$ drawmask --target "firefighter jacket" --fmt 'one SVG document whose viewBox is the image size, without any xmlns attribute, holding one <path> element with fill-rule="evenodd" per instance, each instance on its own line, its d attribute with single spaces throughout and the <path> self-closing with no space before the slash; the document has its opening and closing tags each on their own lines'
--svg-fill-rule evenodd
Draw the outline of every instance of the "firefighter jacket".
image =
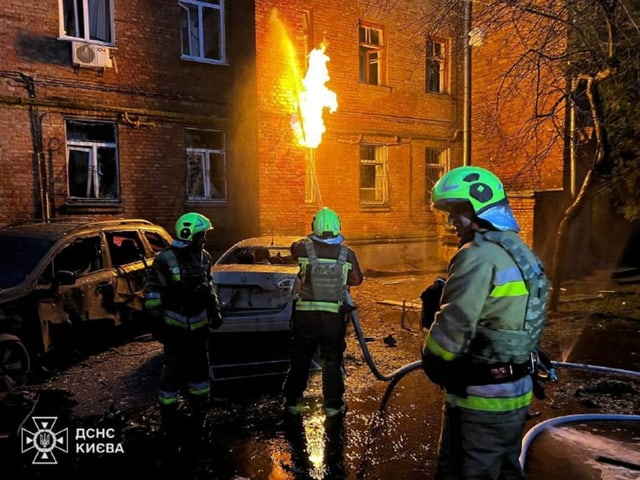
<svg viewBox="0 0 640 480">
<path fill-rule="evenodd" d="M 538 346 L 542 329 L 541 324 L 535 329 L 527 328 L 527 310 L 544 309 L 546 299 L 540 303 L 532 302 L 523 273 L 517 264 L 529 263 L 538 269 L 539 261 L 535 255 L 513 231 L 493 232 L 475 232 L 473 240 L 463 245 L 453 257 L 448 268 L 448 277 L 442 293 L 441 306 L 423 346 L 423 362 L 433 361 L 443 369 L 439 374 L 448 393 L 447 400 L 463 407 L 486 411 L 506 411 L 527 406 L 531 399 L 530 355 Z M 503 239 L 517 246 L 524 258 L 516 262 L 513 256 L 495 240 Z M 447 388 L 447 382 L 455 383 L 458 388 Z"/>
<path fill-rule="evenodd" d="M 158 254 L 154 260 L 145 288 L 145 308 L 155 320 L 162 318 L 162 323 L 167 327 L 176 327 L 180 329 L 190 331 L 197 330 L 210 325 L 217 329 L 221 322 L 218 299 L 212 280 L 211 273 L 212 260 L 210 254 L 205 250 L 194 252 L 188 246 L 180 248 L 175 244 Z"/>
<path fill-rule="evenodd" d="M 299 278 L 300 284 L 300 293 L 296 305 L 296 311 L 322 311 L 338 313 L 346 300 L 347 287 L 361 285 L 364 277 L 354 251 L 342 243 L 328 243 L 307 237 L 293 243 L 290 248 L 293 258 L 297 260 L 300 266 Z"/>
</svg>

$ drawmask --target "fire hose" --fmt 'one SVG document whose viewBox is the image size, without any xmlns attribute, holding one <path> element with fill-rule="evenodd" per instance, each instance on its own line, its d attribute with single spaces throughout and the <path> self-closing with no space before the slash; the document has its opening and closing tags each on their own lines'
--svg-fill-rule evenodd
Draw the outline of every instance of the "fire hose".
<svg viewBox="0 0 640 480">
<path fill-rule="evenodd" d="M 422 360 L 415 361 L 404 366 L 387 375 L 381 373 L 377 367 L 368 349 L 360 324 L 357 312 L 357 308 L 352 298 L 348 292 L 347 295 L 347 305 L 349 314 L 360 346 L 367 364 L 374 375 L 378 380 L 385 381 L 397 381 L 406 374 L 422 367 Z"/>
</svg>

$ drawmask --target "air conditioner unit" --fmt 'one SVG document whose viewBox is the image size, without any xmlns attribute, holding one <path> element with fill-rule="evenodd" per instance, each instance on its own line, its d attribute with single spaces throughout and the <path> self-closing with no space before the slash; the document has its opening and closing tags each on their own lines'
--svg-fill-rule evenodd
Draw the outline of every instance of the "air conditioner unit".
<svg viewBox="0 0 640 480">
<path fill-rule="evenodd" d="M 86 43 L 84 42 L 72 41 L 72 61 L 74 65 L 85 67 L 103 68 L 112 66 L 112 62 L 110 56 L 110 51 L 108 47 L 101 45 Z"/>
</svg>

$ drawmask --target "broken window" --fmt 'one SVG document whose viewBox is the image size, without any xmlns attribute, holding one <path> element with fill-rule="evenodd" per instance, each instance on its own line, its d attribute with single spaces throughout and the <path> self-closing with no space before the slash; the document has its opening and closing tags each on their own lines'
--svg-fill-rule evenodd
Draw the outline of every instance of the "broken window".
<svg viewBox="0 0 640 480">
<path fill-rule="evenodd" d="M 62 271 L 68 271 L 72 272 L 78 277 L 104 268 L 100 237 L 94 235 L 93 237 L 81 238 L 75 240 L 56 255 L 53 260 L 53 271 L 56 273 Z"/>
<path fill-rule="evenodd" d="M 61 36 L 80 39 L 88 41 L 98 41 L 113 44 L 113 0 L 60 0 L 60 20 Z"/>
<path fill-rule="evenodd" d="M 67 120 L 67 149 L 68 163 L 67 167 L 68 181 L 68 194 L 70 198 L 77 199 L 108 200 L 119 200 L 119 177 L 116 140 L 116 128 L 114 123 Z"/>
<path fill-rule="evenodd" d="M 116 232 L 105 232 L 108 247 L 111 259 L 111 264 L 115 267 L 140 261 L 144 256 L 144 248 L 139 237 L 138 232 L 134 231 L 120 231 Z"/>
<path fill-rule="evenodd" d="M 437 182 L 449 168 L 449 149 L 427 148 L 425 150 L 425 204 L 429 205 L 431 202 L 431 193 L 433 188 Z"/>
<path fill-rule="evenodd" d="M 389 190 L 387 168 L 387 147 L 384 145 L 362 144 L 360 147 L 360 204 L 378 205 L 385 204 L 389 201 Z"/>
<path fill-rule="evenodd" d="M 153 253 L 156 254 L 165 249 L 169 246 L 169 244 L 164 237 L 159 234 L 155 232 L 145 231 L 144 234 L 148 242 Z"/>
<path fill-rule="evenodd" d="M 427 40 L 426 63 L 426 91 L 434 93 L 445 93 L 448 89 L 447 81 L 446 44 L 444 41 L 430 39 Z"/>
<path fill-rule="evenodd" d="M 359 82 L 374 85 L 383 85 L 384 81 L 385 53 L 383 39 L 383 29 L 361 24 L 359 28 Z"/>
<path fill-rule="evenodd" d="M 227 180 L 224 132 L 220 131 L 187 129 L 186 133 L 187 177 L 187 193 L 189 201 L 227 201 Z"/>
<path fill-rule="evenodd" d="M 182 57 L 192 60 L 204 61 L 212 63 L 222 63 L 226 62 L 225 43 L 224 14 L 224 0 L 181 0 L 179 4 L 181 11 L 181 33 Z"/>
</svg>

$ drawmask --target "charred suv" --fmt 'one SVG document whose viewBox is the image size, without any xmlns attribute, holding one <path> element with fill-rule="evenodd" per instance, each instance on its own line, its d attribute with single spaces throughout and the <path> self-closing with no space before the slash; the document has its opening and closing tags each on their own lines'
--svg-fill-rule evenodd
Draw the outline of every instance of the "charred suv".
<svg viewBox="0 0 640 480">
<path fill-rule="evenodd" d="M 89 322 L 102 321 L 118 326 L 127 321 L 142 318 L 140 314 L 143 310 L 143 285 L 148 270 L 156 254 L 169 245 L 172 239 L 165 229 L 146 220 L 126 219 L 98 221 L 76 220 L 48 221 L 28 221 L 0 227 L 0 356 L 0 391 L 25 383 L 31 367 L 49 351 L 69 340 L 76 328 Z"/>
</svg>

